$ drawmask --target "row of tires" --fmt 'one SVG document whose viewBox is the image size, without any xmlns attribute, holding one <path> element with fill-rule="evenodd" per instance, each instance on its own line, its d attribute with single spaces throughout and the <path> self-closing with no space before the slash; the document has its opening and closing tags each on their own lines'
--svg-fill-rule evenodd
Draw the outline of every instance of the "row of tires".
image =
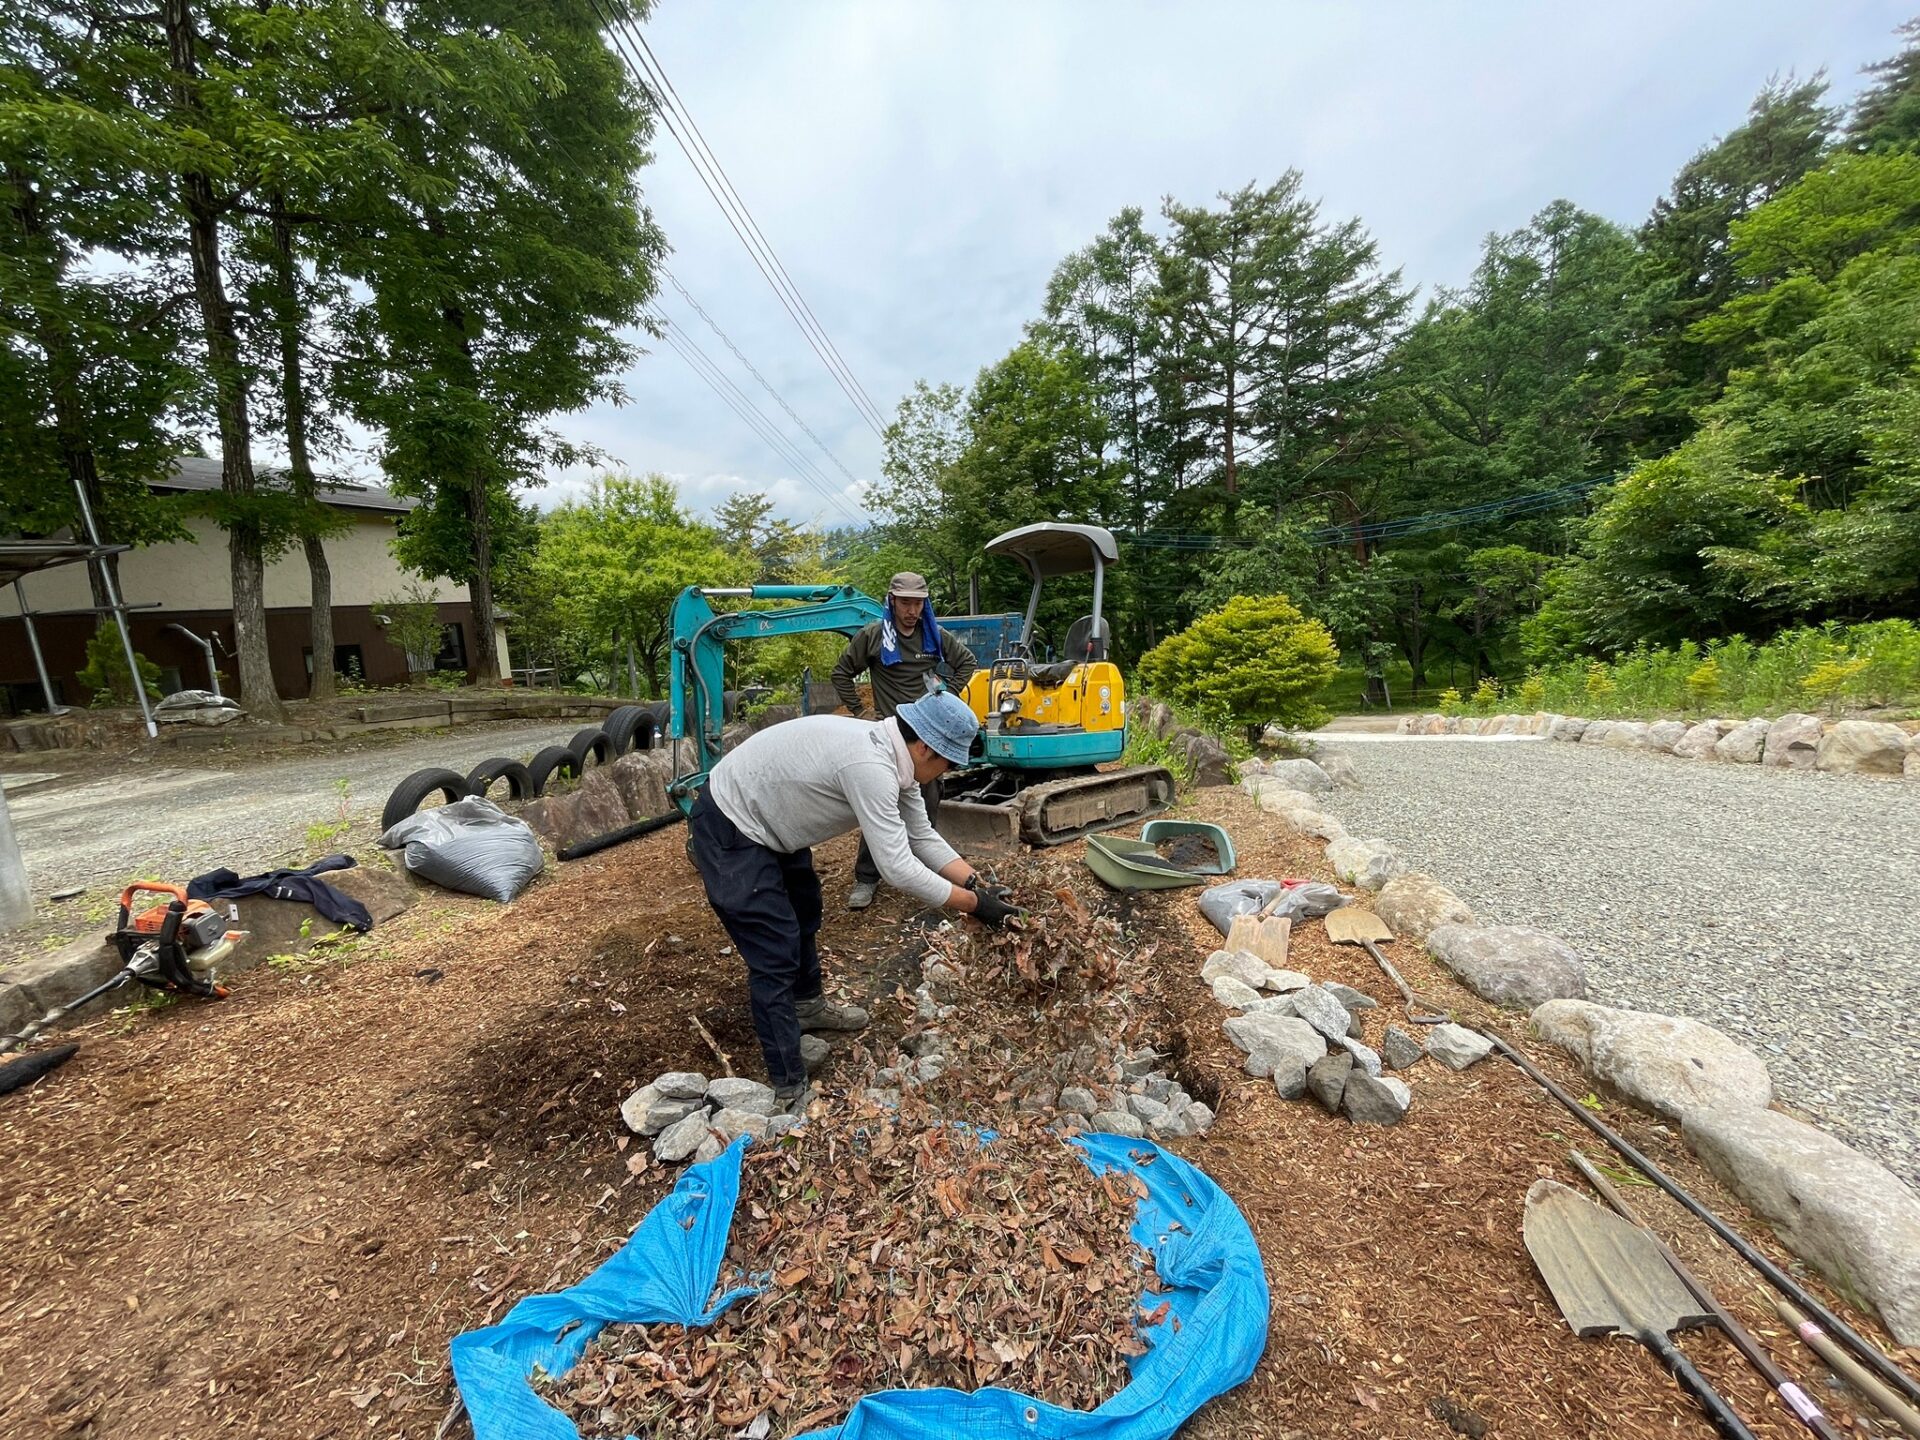
<svg viewBox="0 0 1920 1440">
<path fill-rule="evenodd" d="M 465 776 L 447 768 L 429 767 L 406 776 L 390 794 L 382 813 L 382 832 L 419 810 L 432 796 L 441 795 L 449 802 L 472 796 L 486 797 L 504 782 L 511 800 L 526 801 L 543 794 L 555 776 L 577 778 L 590 766 L 607 764 L 627 753 L 652 749 L 659 741 L 668 718 L 669 704 L 664 702 L 622 706 L 609 713 L 603 725 L 580 729 L 566 744 L 543 747 L 527 762 L 501 757 L 483 761 Z M 732 709 L 734 698 L 730 691 L 726 698 L 729 713 Z"/>
</svg>

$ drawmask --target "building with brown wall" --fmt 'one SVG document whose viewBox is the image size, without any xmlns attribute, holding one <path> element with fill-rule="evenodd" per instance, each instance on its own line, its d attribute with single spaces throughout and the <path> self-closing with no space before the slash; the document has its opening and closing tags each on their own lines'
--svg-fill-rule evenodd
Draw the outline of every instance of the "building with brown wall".
<svg viewBox="0 0 1920 1440">
<path fill-rule="evenodd" d="M 467 592 L 444 581 L 428 581 L 404 569 L 391 553 L 396 527 L 416 502 L 349 481 L 327 480 L 323 499 L 348 521 L 346 530 L 323 541 L 331 569 L 336 669 L 374 686 L 406 683 L 409 661 L 376 618 L 376 602 L 398 596 L 413 584 L 423 585 L 436 600 L 445 635 L 435 669 L 468 672 L 477 641 Z M 190 539 L 133 550 L 120 556 L 118 572 L 135 648 L 162 668 L 161 689 L 209 688 L 206 655 L 179 627 L 213 643 L 225 693 L 238 695 L 228 550 L 225 533 L 203 515 L 184 516 Z M 91 696 L 77 678 L 99 617 L 84 611 L 93 604 L 85 565 L 75 564 L 36 573 L 22 583 L 59 704 L 84 705 Z M 311 673 L 309 573 L 303 550 L 298 545 L 266 566 L 267 633 L 276 687 L 286 699 L 307 695 Z M 28 713 L 45 709 L 15 588 L 0 589 L 0 714 Z M 157 493 L 182 497 L 220 488 L 218 460 L 183 456 L 169 480 L 154 485 Z M 496 625 L 494 643 L 502 675 L 509 672 L 505 631 Z"/>
</svg>

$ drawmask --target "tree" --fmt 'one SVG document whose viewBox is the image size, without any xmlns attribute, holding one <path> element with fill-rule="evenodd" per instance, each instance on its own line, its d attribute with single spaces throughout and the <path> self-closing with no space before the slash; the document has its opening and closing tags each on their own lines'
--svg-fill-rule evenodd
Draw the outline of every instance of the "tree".
<svg viewBox="0 0 1920 1440">
<path fill-rule="evenodd" d="M 1920 17 L 1906 22 L 1897 30 L 1908 42 L 1898 55 L 1865 67 L 1865 72 L 1876 79 L 1856 98 L 1846 128 L 1846 140 L 1852 148 L 1865 152 L 1883 151 L 1910 146 L 1920 139 Z"/>
<path fill-rule="evenodd" d="M 613 378 L 636 352 L 619 332 L 639 321 L 665 241 L 640 201 L 633 175 L 646 160 L 651 123 L 643 98 L 599 36 L 598 7 L 565 0 L 443 0 L 409 6 L 394 17 L 410 45 L 445 58 L 428 84 L 394 97 L 380 123 L 406 164 L 429 182 L 390 197 L 342 261 L 349 275 L 371 291 L 371 301 L 349 319 L 343 387 L 355 417 L 383 432 L 383 465 L 395 491 L 424 498 L 438 523 L 403 531 L 398 552 L 411 567 L 469 586 L 478 632 L 476 680 L 498 679 L 493 647 L 496 522 L 511 489 L 540 483 L 544 468 L 592 458 L 546 426 L 547 416 L 624 396 Z M 646 7 L 613 0 L 617 19 Z"/>
<path fill-rule="evenodd" d="M 795 524 L 772 515 L 773 503 L 766 495 L 739 491 L 714 509 L 715 526 L 725 543 L 735 554 L 754 563 L 755 583 L 803 583 L 794 579 L 803 564 L 803 553 L 818 550 Z"/>
<path fill-rule="evenodd" d="M 1243 727 L 1253 742 L 1268 724 L 1307 728 L 1324 722 L 1325 713 L 1314 700 L 1337 669 L 1339 653 L 1326 626 L 1307 617 L 1283 595 L 1258 598 L 1236 597 L 1142 656 L 1137 667 L 1141 684 L 1157 694 Z"/>
</svg>

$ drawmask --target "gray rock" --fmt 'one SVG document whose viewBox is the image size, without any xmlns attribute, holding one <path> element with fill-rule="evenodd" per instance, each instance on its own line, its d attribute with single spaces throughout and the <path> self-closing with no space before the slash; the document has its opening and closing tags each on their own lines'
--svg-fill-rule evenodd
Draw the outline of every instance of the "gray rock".
<svg viewBox="0 0 1920 1440">
<path fill-rule="evenodd" d="M 1841 1288 L 1878 1312 L 1898 1345 L 1920 1345 L 1920 1197 L 1886 1168 L 1822 1132 L 1775 1110 L 1719 1105 L 1695 1110 L 1684 1123 L 1685 1139 L 1707 1166 L 1755 1211 L 1769 1221 L 1787 1246 L 1817 1267 Z"/>
<path fill-rule="evenodd" d="M 921 1056 L 914 1062 L 912 1077 L 916 1083 L 927 1084 L 937 1079 L 946 1072 L 948 1061 L 943 1053 L 930 1053 Z"/>
<path fill-rule="evenodd" d="M 1266 1053 L 1297 1056 L 1305 1068 L 1326 1053 L 1326 1041 L 1312 1026 L 1300 1018 L 1265 1012 L 1255 1012 L 1232 1017 L 1223 1022 L 1223 1029 L 1230 1041 L 1250 1056 Z M 1270 1060 L 1267 1070 L 1258 1074 L 1271 1073 Z"/>
<path fill-rule="evenodd" d="M 772 1088 L 760 1082 L 740 1077 L 727 1077 L 712 1080 L 707 1089 L 707 1099 L 719 1109 L 735 1109 L 761 1115 L 770 1115 L 775 1110 L 775 1095 Z"/>
<path fill-rule="evenodd" d="M 1311 978 L 1303 973 L 1288 969 L 1270 969 L 1265 983 L 1261 988 L 1266 991 L 1286 994 L 1304 988 L 1312 983 Z"/>
<path fill-rule="evenodd" d="M 696 1148 L 691 1158 L 693 1164 L 705 1163 L 717 1158 L 726 1147 L 719 1138 L 709 1132 Z"/>
<path fill-rule="evenodd" d="M 1291 788 L 1282 782 L 1269 778 L 1259 782 L 1256 799 L 1261 809 L 1269 813 L 1285 816 L 1295 813 L 1305 813 L 1317 811 L 1318 797 L 1304 791 Z"/>
<path fill-rule="evenodd" d="M 1357 787 L 1359 783 L 1357 772 L 1353 761 L 1347 754 L 1337 751 L 1322 753 L 1317 762 L 1336 787 Z"/>
<path fill-rule="evenodd" d="M 1295 1014 L 1305 1021 L 1330 1042 L 1346 1037 L 1350 1019 L 1349 1013 L 1339 999 L 1324 988 L 1316 985 L 1295 992 L 1291 998 Z"/>
<path fill-rule="evenodd" d="M 1165 1104 L 1146 1095 L 1132 1095 L 1127 1098 L 1127 1109 L 1150 1129 L 1164 1131 L 1172 1127 L 1174 1119 L 1172 1112 Z"/>
<path fill-rule="evenodd" d="M 1355 1124 L 1395 1125 L 1403 1118 L 1409 1106 L 1410 1096 L 1403 1083 L 1375 1077 L 1358 1068 L 1348 1074 L 1341 1101 L 1343 1113 Z"/>
<path fill-rule="evenodd" d="M 1195 1102 L 1186 1113 L 1186 1118 L 1189 1128 L 1189 1133 L 1196 1135 L 1204 1134 L 1212 1128 L 1216 1117 L 1212 1108 L 1203 1103 Z"/>
<path fill-rule="evenodd" d="M 1088 1122 L 1092 1131 L 1145 1139 L 1146 1131 L 1141 1121 L 1131 1113 L 1111 1110 L 1095 1113 Z"/>
<path fill-rule="evenodd" d="M 923 981 L 934 986 L 949 989 L 957 987 L 960 982 L 958 974 L 945 961 L 931 960 L 924 965 L 922 973 Z"/>
<path fill-rule="evenodd" d="M 1791 712 L 1776 718 L 1767 733 L 1761 764 L 1770 768 L 1812 769 L 1817 762 L 1818 750 L 1823 737 L 1824 723 L 1816 716 L 1799 712 Z"/>
<path fill-rule="evenodd" d="M 1899 727 L 1888 723 L 1857 720 L 1842 720 L 1834 725 L 1818 744 L 1815 767 L 1828 772 L 1891 775 L 1902 775 L 1908 752 L 1908 736 Z"/>
<path fill-rule="evenodd" d="M 1394 1096 L 1398 1098 L 1404 1109 L 1410 1107 L 1411 1097 L 1411 1088 L 1404 1080 L 1391 1076 L 1379 1077 L 1382 1082 Z"/>
<path fill-rule="evenodd" d="M 1224 978 L 1233 979 L 1253 990 L 1261 989 L 1271 971 L 1267 964 L 1257 956 L 1248 951 L 1230 951 L 1221 949 L 1211 952 L 1201 968 L 1201 978 L 1209 983 Z"/>
<path fill-rule="evenodd" d="M 1649 726 L 1644 722 L 1623 721 L 1611 723 L 1600 743 L 1609 748 L 1626 749 L 1649 749 Z"/>
<path fill-rule="evenodd" d="M 1276 1056 L 1270 1078 L 1280 1098 L 1291 1100 L 1299 1098 L 1306 1092 L 1308 1067 L 1302 1064 L 1297 1055 Z"/>
<path fill-rule="evenodd" d="M 1334 788 L 1335 782 L 1323 767 L 1310 759 L 1294 758 L 1268 762 L 1266 770 L 1268 777 L 1287 787 L 1314 795 L 1324 795 Z"/>
<path fill-rule="evenodd" d="M 1352 1055 L 1357 1065 L 1369 1075 L 1377 1077 L 1381 1075 L 1383 1067 L 1381 1056 L 1371 1048 L 1355 1038 L 1343 1036 L 1336 1042 L 1337 1046 Z"/>
<path fill-rule="evenodd" d="M 1452 1022 L 1432 1026 L 1427 1035 L 1426 1051 L 1438 1061 L 1453 1071 L 1462 1071 L 1491 1053 L 1493 1043 L 1483 1035 Z"/>
<path fill-rule="evenodd" d="M 1423 941 L 1438 926 L 1470 924 L 1474 917 L 1468 906 L 1431 876 L 1415 872 L 1393 878 L 1380 892 L 1374 903 L 1374 910 L 1397 935 L 1417 941 Z"/>
<path fill-rule="evenodd" d="M 1553 935 L 1525 926 L 1442 925 L 1427 936 L 1428 950 L 1473 992 L 1492 1003 L 1507 1007 L 1530 1009 L 1549 1000 L 1584 997 L 1586 990 L 1583 964 L 1572 949 Z"/>
<path fill-rule="evenodd" d="M 803 1117 L 787 1113 L 778 1113 L 767 1118 L 767 1139 L 772 1142 L 796 1129 L 803 1123 Z M 891 1091 L 892 1098 L 891 1105 L 898 1107 L 898 1091 Z M 868 1091 L 870 1095 L 876 1092 Z"/>
<path fill-rule="evenodd" d="M 664 1163 L 677 1163 L 690 1158 L 708 1136 L 708 1115 L 703 1108 L 687 1115 L 659 1134 L 654 1141 L 653 1155 Z"/>
<path fill-rule="evenodd" d="M 1326 858 L 1339 879 L 1368 891 L 1377 891 L 1396 876 L 1406 873 L 1408 868 L 1399 851 L 1384 839 L 1357 839 L 1348 835 L 1331 841 L 1325 848 Z"/>
<path fill-rule="evenodd" d="M 1398 1026 L 1389 1025 L 1384 1032 L 1381 1048 L 1382 1058 L 1388 1067 L 1395 1070 L 1409 1069 L 1425 1055 L 1426 1051 L 1419 1040 Z"/>
<path fill-rule="evenodd" d="M 1064 1111 L 1085 1116 L 1094 1115 L 1098 1104 L 1097 1099 L 1091 1090 L 1080 1086 L 1067 1086 L 1060 1091 L 1059 1108 Z"/>
<path fill-rule="evenodd" d="M 1752 718 L 1735 726 L 1716 742 L 1713 752 L 1715 757 L 1724 762 L 1754 764 L 1759 763 L 1763 755 L 1767 736 L 1772 722 L 1764 718 Z"/>
<path fill-rule="evenodd" d="M 1141 1093 L 1151 1099 L 1164 1104 L 1170 1104 L 1172 1097 L 1181 1090 L 1177 1083 L 1167 1075 L 1156 1073 L 1145 1078 L 1141 1085 Z"/>
<path fill-rule="evenodd" d="M 1329 1113 L 1339 1114 L 1344 1089 L 1355 1062 L 1352 1054 L 1342 1049 L 1330 1052 L 1307 1071 L 1307 1089 Z"/>
<path fill-rule="evenodd" d="M 709 1123 L 711 1129 L 718 1132 L 728 1144 L 742 1134 L 751 1135 L 756 1141 L 767 1139 L 770 1116 L 738 1109 L 722 1109 L 713 1115 Z"/>
<path fill-rule="evenodd" d="M 635 1090 L 621 1104 L 620 1111 L 623 1121 L 633 1133 L 644 1135 L 650 1133 L 644 1128 L 648 1117 L 660 1098 L 656 1086 L 649 1084 Z"/>
<path fill-rule="evenodd" d="M 1211 991 L 1216 1003 L 1231 1009 L 1244 1009 L 1259 1002 L 1261 998 L 1260 992 L 1232 975 L 1222 975 L 1211 981 Z"/>
<path fill-rule="evenodd" d="M 1589 1076 L 1638 1106 L 1670 1119 L 1684 1120 L 1694 1111 L 1705 1107 L 1766 1108 L 1773 1099 L 1772 1079 L 1765 1063 L 1756 1054 L 1718 1030 L 1691 1019 L 1608 1007 L 1577 1000 L 1556 1000 L 1537 1007 L 1530 1021 L 1536 1035 L 1568 1053 Z"/>
<path fill-rule="evenodd" d="M 1589 721 L 1579 738 L 1581 744 L 1598 745 L 1602 743 L 1615 722 L 1599 719 Z"/>
<path fill-rule="evenodd" d="M 1588 720 L 1583 717 L 1565 716 L 1554 721 L 1547 733 L 1549 740 L 1564 742 L 1577 742 L 1581 740 L 1589 724 Z"/>
<path fill-rule="evenodd" d="M 660 1098 L 700 1100 L 707 1093 L 709 1082 L 708 1077 L 696 1072 L 668 1072 L 656 1077 L 651 1086 Z"/>
<path fill-rule="evenodd" d="M 1370 996 L 1354 988 L 1338 982 L 1326 982 L 1322 988 L 1332 994 L 1351 1012 L 1356 1013 L 1377 1008 L 1377 1002 Z"/>
<path fill-rule="evenodd" d="M 831 1048 L 827 1042 L 814 1034 L 802 1034 L 800 1046 L 801 1055 L 806 1072 L 810 1076 L 817 1072 L 831 1056 Z"/>
<path fill-rule="evenodd" d="M 1293 810 L 1282 815 L 1282 821 L 1294 832 L 1327 841 L 1339 839 L 1346 835 L 1345 826 L 1336 818 L 1316 810 Z"/>
<path fill-rule="evenodd" d="M 1679 742 L 1690 728 L 1682 722 L 1669 720 L 1654 723 L 1649 726 L 1646 735 L 1646 748 L 1661 753 L 1673 754 Z"/>
<path fill-rule="evenodd" d="M 1143 1079 L 1155 1069 L 1163 1057 L 1150 1047 L 1142 1047 L 1130 1056 L 1123 1058 L 1120 1067 L 1123 1078 L 1130 1080 Z"/>
<path fill-rule="evenodd" d="M 1688 728 L 1682 737 L 1672 746 L 1672 753 L 1678 757 L 1688 759 L 1715 758 L 1715 748 L 1720 740 L 1734 728 L 1732 722 L 1714 719 L 1700 721 Z"/>
</svg>

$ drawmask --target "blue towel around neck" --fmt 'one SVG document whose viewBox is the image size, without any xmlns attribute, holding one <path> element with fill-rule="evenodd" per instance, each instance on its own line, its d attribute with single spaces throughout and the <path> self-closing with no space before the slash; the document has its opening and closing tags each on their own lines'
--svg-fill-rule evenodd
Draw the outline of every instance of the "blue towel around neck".
<svg viewBox="0 0 1920 1440">
<path fill-rule="evenodd" d="M 902 657 L 890 602 L 881 620 L 881 661 L 889 666 L 898 664 Z M 942 652 L 936 617 L 929 599 L 923 609 L 919 627 L 922 638 L 921 651 L 938 658 Z"/>
</svg>

